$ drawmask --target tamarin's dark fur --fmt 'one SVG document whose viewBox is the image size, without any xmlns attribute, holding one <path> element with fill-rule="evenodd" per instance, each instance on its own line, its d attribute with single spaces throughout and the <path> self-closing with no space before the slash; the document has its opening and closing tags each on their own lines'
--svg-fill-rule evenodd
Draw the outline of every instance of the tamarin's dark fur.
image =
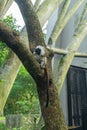
<svg viewBox="0 0 87 130">
<path fill-rule="evenodd" d="M 41 69 L 44 69 L 45 79 L 46 79 L 46 83 L 47 89 L 46 87 L 47 91 L 47 96 L 46 107 L 48 107 L 49 101 L 49 78 L 48 71 L 46 66 L 47 62 L 47 59 L 45 49 L 43 46 L 40 45 L 36 47 L 33 53 L 35 57 L 40 64 Z"/>
</svg>

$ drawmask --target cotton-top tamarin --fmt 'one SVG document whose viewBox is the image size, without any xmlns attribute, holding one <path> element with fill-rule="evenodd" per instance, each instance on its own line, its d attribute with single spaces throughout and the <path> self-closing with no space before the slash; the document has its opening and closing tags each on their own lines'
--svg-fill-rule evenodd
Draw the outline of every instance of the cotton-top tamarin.
<svg viewBox="0 0 87 130">
<path fill-rule="evenodd" d="M 47 96 L 46 107 L 48 107 L 49 99 L 49 91 L 48 93 L 49 87 L 49 80 L 48 71 L 47 66 L 46 68 L 47 63 L 46 50 L 44 46 L 43 46 L 40 45 L 36 47 L 33 53 L 37 61 L 39 62 L 41 69 L 44 69 L 44 73 L 46 78 L 47 90 Z"/>
</svg>

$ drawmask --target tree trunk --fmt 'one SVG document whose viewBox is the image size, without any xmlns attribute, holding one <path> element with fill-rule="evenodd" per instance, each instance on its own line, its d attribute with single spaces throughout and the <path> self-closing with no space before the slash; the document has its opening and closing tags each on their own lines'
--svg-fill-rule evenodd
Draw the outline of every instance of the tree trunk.
<svg viewBox="0 0 87 130">
<path fill-rule="evenodd" d="M 0 82 L 1 80 L 0 85 L 0 113 L 2 113 L 3 109 L 9 94 L 15 79 L 20 68 L 21 63 L 15 54 L 11 51 L 8 56 L 4 64 L 0 69 Z"/>
<path fill-rule="evenodd" d="M 49 76 L 49 102 L 48 107 L 46 107 L 47 95 L 46 88 L 47 86 L 45 81 L 45 77 L 39 80 L 37 84 L 37 88 L 40 102 L 42 114 L 45 122 L 46 130 L 67 130 L 67 126 L 66 126 L 62 110 L 58 96 L 57 89 L 54 84 L 51 76 Z"/>
</svg>

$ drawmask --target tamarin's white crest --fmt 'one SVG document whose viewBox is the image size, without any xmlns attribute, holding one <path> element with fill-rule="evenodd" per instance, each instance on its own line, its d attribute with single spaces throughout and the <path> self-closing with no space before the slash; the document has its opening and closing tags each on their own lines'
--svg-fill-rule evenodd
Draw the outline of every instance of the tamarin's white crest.
<svg viewBox="0 0 87 130">
<path fill-rule="evenodd" d="M 41 69 L 44 69 L 45 77 L 46 77 L 46 81 L 47 89 L 46 87 L 47 91 L 47 96 L 46 107 L 48 107 L 49 99 L 49 91 L 48 93 L 49 87 L 49 78 L 48 71 L 46 66 L 47 62 L 46 51 L 44 47 L 40 45 L 36 47 L 33 53 L 36 59 L 40 64 Z"/>
<path fill-rule="evenodd" d="M 40 64 L 41 69 L 44 69 L 46 67 L 47 61 L 46 52 L 44 47 L 40 45 L 36 47 L 33 53 L 35 57 Z"/>
</svg>

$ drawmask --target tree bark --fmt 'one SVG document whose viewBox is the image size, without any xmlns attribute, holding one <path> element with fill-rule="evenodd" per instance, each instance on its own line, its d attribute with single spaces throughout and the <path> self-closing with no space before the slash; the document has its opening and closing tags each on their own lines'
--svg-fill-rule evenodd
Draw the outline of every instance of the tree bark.
<svg viewBox="0 0 87 130">
<path fill-rule="evenodd" d="M 43 82 L 45 82 L 44 79 L 40 82 L 38 80 L 37 87 L 38 92 L 39 96 L 39 99 L 40 101 L 42 114 L 45 122 L 46 130 L 68 130 L 66 125 L 65 122 L 64 117 L 60 103 L 58 96 L 57 90 L 53 82 L 52 77 L 49 76 L 50 85 L 49 86 L 49 99 L 50 99 L 48 107 L 46 109 L 46 99 L 47 101 L 46 96 L 46 87 L 47 87 L 45 83 Z M 50 73 L 49 75 L 51 75 Z"/>
</svg>

